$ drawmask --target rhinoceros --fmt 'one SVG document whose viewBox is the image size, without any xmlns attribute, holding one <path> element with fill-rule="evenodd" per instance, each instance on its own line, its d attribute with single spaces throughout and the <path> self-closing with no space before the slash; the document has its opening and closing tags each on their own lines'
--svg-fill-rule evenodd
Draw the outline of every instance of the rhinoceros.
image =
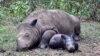
<svg viewBox="0 0 100 56">
<path fill-rule="evenodd" d="M 80 19 L 77 17 L 73 15 L 69 14 L 62 10 L 56 9 L 38 9 L 40 10 L 36 10 L 34 11 L 30 14 L 18 25 L 17 30 L 17 36 L 16 40 L 17 46 L 16 45 L 18 51 L 19 50 L 24 50 L 31 49 L 33 47 L 38 45 L 40 48 L 45 48 L 47 47 L 50 40 L 52 36 L 59 33 L 63 34 L 72 35 L 70 34 L 74 33 L 74 36 L 79 36 L 74 38 L 77 39 L 79 39 L 80 29 Z"/>
<path fill-rule="evenodd" d="M 53 35 L 54 36 L 50 39 L 49 46 L 50 48 L 55 49 L 61 48 L 67 50 L 69 52 L 74 52 L 78 50 L 79 46 L 78 43 L 72 38 L 74 37 L 73 34 L 69 36 L 70 35 L 60 34 L 57 34 Z"/>
</svg>

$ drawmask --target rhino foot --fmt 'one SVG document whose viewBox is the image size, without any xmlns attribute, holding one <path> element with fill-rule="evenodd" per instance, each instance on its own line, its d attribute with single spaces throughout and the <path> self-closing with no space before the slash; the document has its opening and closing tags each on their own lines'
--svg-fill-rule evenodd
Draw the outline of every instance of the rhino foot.
<svg viewBox="0 0 100 56">
<path fill-rule="evenodd" d="M 47 48 L 47 44 L 40 44 L 39 47 L 40 48 L 42 49 Z"/>
</svg>

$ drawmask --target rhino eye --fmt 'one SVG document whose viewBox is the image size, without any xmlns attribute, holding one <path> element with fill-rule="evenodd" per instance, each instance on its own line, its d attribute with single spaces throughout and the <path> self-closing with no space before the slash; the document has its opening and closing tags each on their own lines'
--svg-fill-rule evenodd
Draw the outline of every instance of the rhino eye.
<svg viewBox="0 0 100 56">
<path fill-rule="evenodd" d="M 29 35 L 26 35 L 26 37 L 29 37 Z"/>
<path fill-rule="evenodd" d="M 27 33 L 26 32 L 25 37 L 29 37 L 29 34 Z"/>
</svg>

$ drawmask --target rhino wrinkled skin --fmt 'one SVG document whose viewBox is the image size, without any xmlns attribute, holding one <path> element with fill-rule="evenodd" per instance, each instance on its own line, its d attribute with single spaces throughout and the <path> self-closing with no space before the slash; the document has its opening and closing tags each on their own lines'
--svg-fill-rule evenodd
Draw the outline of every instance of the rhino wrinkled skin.
<svg viewBox="0 0 100 56">
<path fill-rule="evenodd" d="M 26 50 L 32 48 L 32 47 L 37 45 L 41 48 L 45 48 L 47 47 L 51 37 L 55 34 L 59 33 L 64 34 L 71 35 L 69 34 L 75 33 L 75 36 L 79 36 L 80 30 L 80 21 L 78 17 L 71 15 L 67 13 L 62 10 L 54 9 L 56 10 L 50 9 L 52 10 L 41 9 L 39 10 L 34 11 L 30 14 L 28 15 L 30 16 L 28 16 L 18 25 L 17 30 L 17 36 L 16 40 L 17 46 L 16 45 L 17 50 Z"/>
</svg>

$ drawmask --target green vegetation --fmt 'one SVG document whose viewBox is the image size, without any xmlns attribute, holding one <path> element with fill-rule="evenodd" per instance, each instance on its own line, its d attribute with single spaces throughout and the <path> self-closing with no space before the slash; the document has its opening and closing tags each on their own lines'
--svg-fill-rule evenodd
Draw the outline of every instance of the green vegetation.
<svg viewBox="0 0 100 56">
<path fill-rule="evenodd" d="M 1 3 L 0 6 L 0 23 L 4 20 L 8 19 L 9 17 L 10 21 L 12 21 L 15 25 L 17 23 L 27 15 L 34 10 L 38 8 L 42 8 L 53 9 L 60 9 L 64 10 L 69 13 L 77 16 L 84 16 L 88 17 L 88 20 L 92 20 L 91 19 L 96 21 L 100 21 L 99 17 L 100 18 L 99 14 L 100 16 L 100 1 L 98 0 L 27 0 L 29 1 L 25 0 L 14 0 L 16 1 L 10 0 L 5 0 L 1 2 L 0 3 Z"/>
</svg>

